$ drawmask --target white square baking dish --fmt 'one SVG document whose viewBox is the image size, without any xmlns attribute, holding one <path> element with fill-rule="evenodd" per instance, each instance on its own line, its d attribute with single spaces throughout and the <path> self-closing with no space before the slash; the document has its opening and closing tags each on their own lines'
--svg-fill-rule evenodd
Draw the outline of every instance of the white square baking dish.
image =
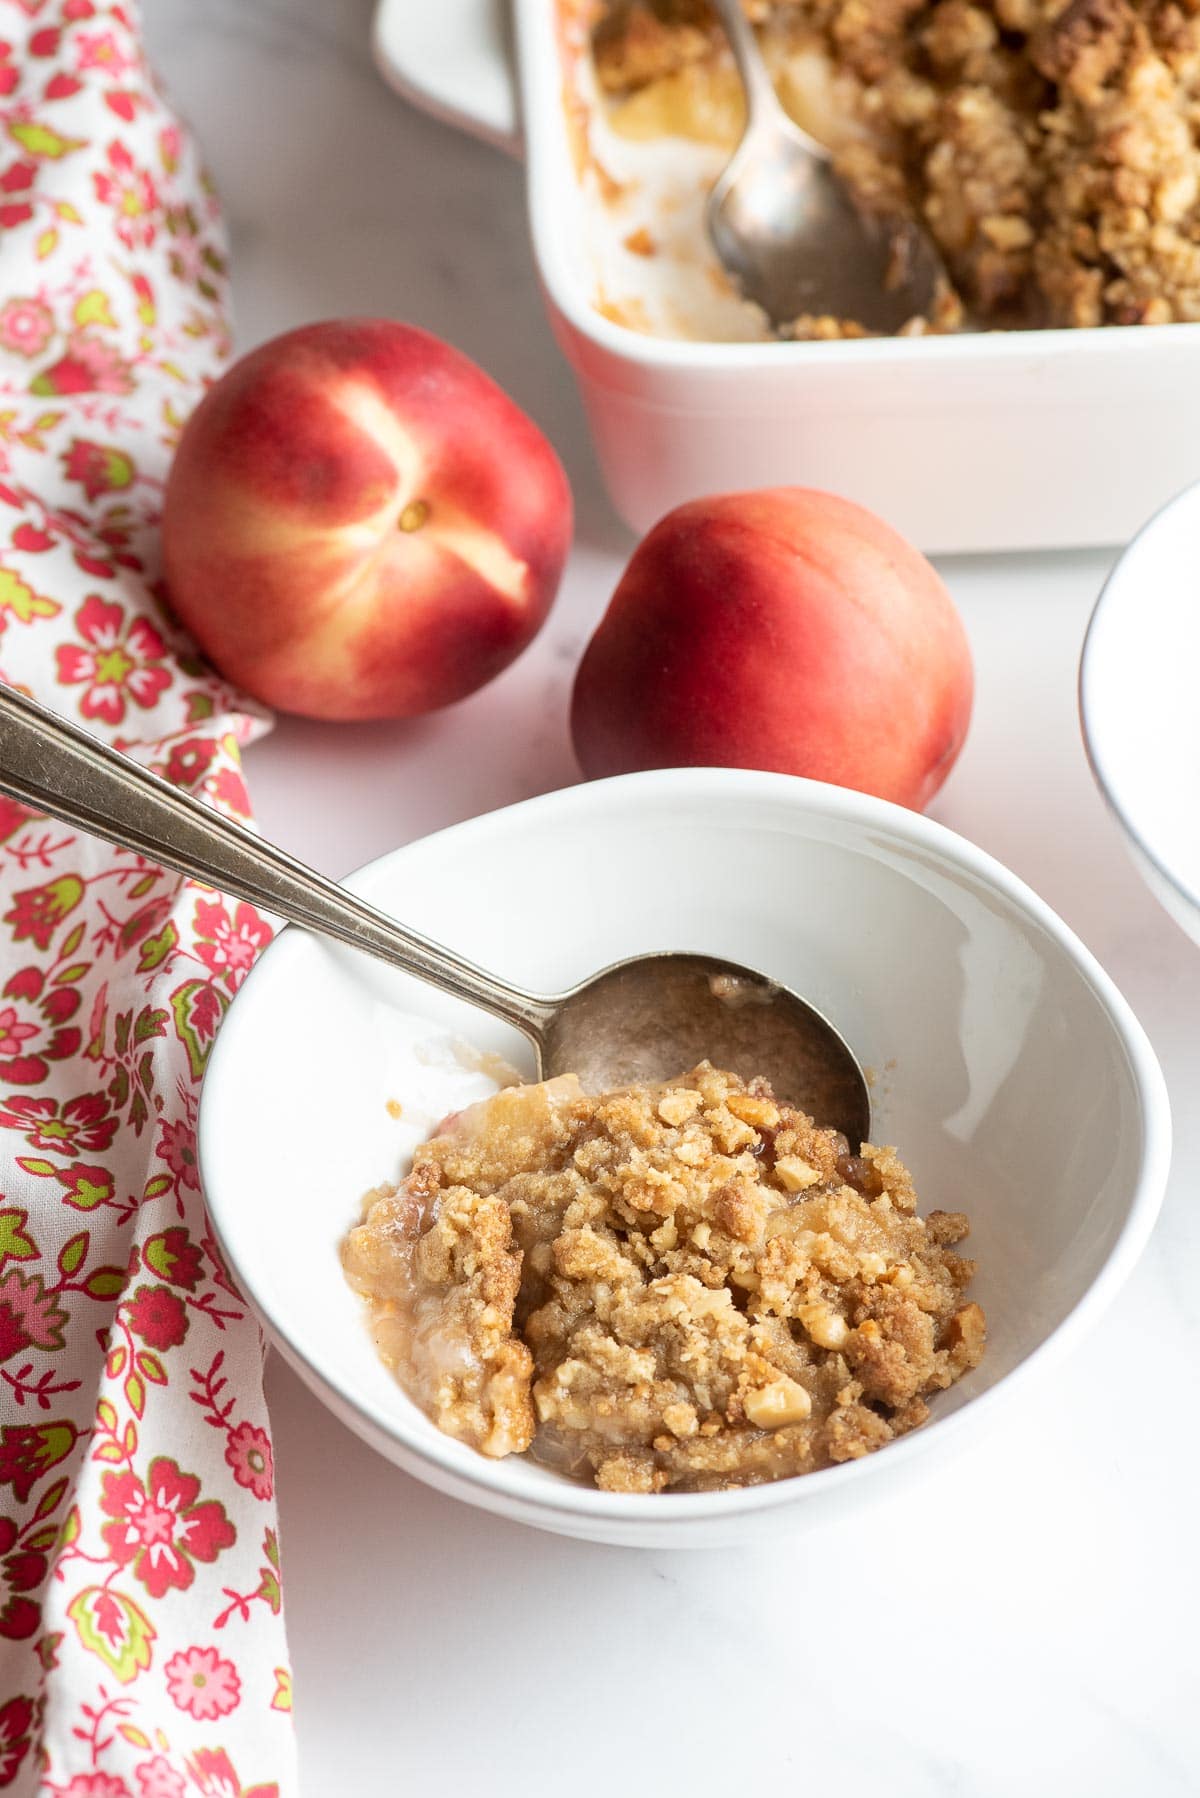
<svg viewBox="0 0 1200 1798">
<path fill-rule="evenodd" d="M 930 553 L 1106 545 L 1125 540 L 1165 498 L 1200 475 L 1200 326 L 1189 324 L 816 343 L 714 343 L 652 337 L 612 321 L 595 308 L 595 268 L 587 238 L 589 216 L 572 152 L 566 101 L 574 79 L 556 0 L 512 0 L 510 46 L 505 10 L 493 0 L 445 0 L 428 12 L 403 0 L 382 0 L 376 16 L 375 51 L 386 78 L 413 100 L 499 145 L 525 151 L 533 251 L 554 330 L 578 380 L 606 481 L 621 517 L 640 533 L 672 506 L 705 493 L 786 483 L 826 486 L 873 508 Z"/>
</svg>

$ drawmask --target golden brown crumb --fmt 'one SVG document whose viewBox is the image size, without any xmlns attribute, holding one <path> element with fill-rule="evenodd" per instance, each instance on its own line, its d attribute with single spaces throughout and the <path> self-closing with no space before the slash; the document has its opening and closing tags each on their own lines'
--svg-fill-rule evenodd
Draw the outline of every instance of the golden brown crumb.
<svg viewBox="0 0 1200 1798">
<path fill-rule="evenodd" d="M 703 1064 L 676 1081 L 587 1097 L 573 1077 L 506 1091 L 460 1115 L 420 1151 L 402 1188 L 371 1194 L 363 1224 L 349 1235 L 343 1257 L 350 1281 L 369 1298 L 380 1351 L 440 1427 L 491 1456 L 530 1450 L 538 1460 L 615 1492 L 716 1489 L 773 1480 L 865 1454 L 925 1421 L 925 1398 L 979 1363 L 986 1339 L 982 1310 L 962 1296 L 974 1265 L 950 1249 L 967 1231 L 962 1213 L 938 1212 L 921 1222 L 910 1174 L 893 1149 L 863 1145 L 860 1154 L 769 1091 Z"/>
</svg>

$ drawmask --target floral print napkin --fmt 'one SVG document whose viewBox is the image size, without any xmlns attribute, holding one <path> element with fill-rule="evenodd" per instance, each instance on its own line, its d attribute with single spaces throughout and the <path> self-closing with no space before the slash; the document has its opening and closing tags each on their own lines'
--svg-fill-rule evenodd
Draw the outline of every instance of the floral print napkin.
<svg viewBox="0 0 1200 1798">
<path fill-rule="evenodd" d="M 0 800 L 0 1784 L 70 1798 L 260 1798 L 294 1791 L 290 1683 L 283 1632 L 271 1445 L 263 1409 L 261 1337 L 223 1263 L 202 1208 L 194 1148 L 198 1087 L 220 1018 L 271 930 L 253 910 Z M 224 250 L 217 208 L 189 142 L 145 67 L 135 7 L 92 0 L 0 0 L 0 673 L 230 814 L 249 815 L 238 750 L 267 724 L 199 660 L 160 604 L 157 529 L 164 475 L 186 413 L 228 352 Z"/>
</svg>

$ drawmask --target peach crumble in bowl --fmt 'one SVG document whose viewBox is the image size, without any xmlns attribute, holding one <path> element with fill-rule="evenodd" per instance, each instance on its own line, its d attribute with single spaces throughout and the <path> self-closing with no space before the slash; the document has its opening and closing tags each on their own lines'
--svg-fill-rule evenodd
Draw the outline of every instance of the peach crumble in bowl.
<svg viewBox="0 0 1200 1798">
<path fill-rule="evenodd" d="M 508 1089 L 444 1122 L 400 1186 L 369 1194 L 365 1218 L 344 1244 L 345 1273 L 368 1302 L 375 1342 L 408 1391 L 444 1432 L 494 1458 L 529 1450 L 537 1461 L 616 1493 L 722 1490 L 796 1475 L 864 1456 L 929 1418 L 927 1398 L 979 1364 L 985 1344 L 984 1312 L 963 1296 L 975 1266 L 952 1251 L 970 1227 L 963 1213 L 939 1211 L 920 1221 L 910 1174 L 890 1148 L 861 1147 L 777 1100 L 763 1079 L 744 1082 L 705 1063 L 675 1081 L 586 1096 L 574 1075 Z"/>
<path fill-rule="evenodd" d="M 780 776 L 697 768 L 623 777 L 531 800 L 401 849 L 351 878 L 363 896 L 518 982 L 555 988 L 638 951 L 680 945 L 765 969 L 833 1018 L 875 1078 L 871 1112 L 873 1145 L 847 1144 L 764 1088 L 753 1067 L 686 1069 L 662 1085 L 588 1095 L 569 1079 L 538 1085 L 518 1034 L 390 970 L 294 929 L 283 930 L 237 996 L 213 1049 L 198 1125 L 201 1169 L 210 1216 L 234 1277 L 274 1344 L 336 1416 L 400 1467 L 453 1497 L 558 1533 L 629 1546 L 699 1546 L 752 1541 L 847 1515 L 935 1472 L 1086 1331 L 1131 1268 L 1152 1226 L 1165 1184 L 1171 1127 L 1162 1078 L 1148 1042 L 1112 983 L 1062 922 L 1003 867 L 932 821 L 857 793 Z"/>
</svg>

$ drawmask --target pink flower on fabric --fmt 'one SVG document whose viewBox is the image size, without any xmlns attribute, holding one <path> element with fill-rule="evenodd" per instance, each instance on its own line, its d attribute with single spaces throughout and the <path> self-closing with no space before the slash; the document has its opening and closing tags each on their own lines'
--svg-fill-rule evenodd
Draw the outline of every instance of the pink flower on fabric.
<svg viewBox="0 0 1200 1798">
<path fill-rule="evenodd" d="M 244 780 L 235 770 L 221 767 L 212 783 L 210 789 L 214 798 L 236 813 L 244 817 L 251 817 L 248 792 Z"/>
<path fill-rule="evenodd" d="M 247 1422 L 243 1422 L 229 1433 L 224 1459 L 232 1470 L 237 1484 L 252 1491 L 255 1497 L 265 1500 L 271 1498 L 273 1491 L 273 1452 L 266 1432 Z"/>
<path fill-rule="evenodd" d="M 29 1086 L 41 1083 L 50 1073 L 50 1064 L 75 1055 L 81 1044 L 81 1031 L 67 1022 L 79 1008 L 79 995 L 72 986 L 47 987 L 43 971 L 30 965 L 11 976 L 0 995 L 0 1083 Z M 40 1023 L 30 1016 L 31 1010 L 40 1015 Z"/>
<path fill-rule="evenodd" d="M 39 395 L 61 396 L 97 392 L 124 395 L 134 388 L 129 366 L 112 346 L 93 333 L 75 332 L 68 338 L 66 352 L 59 360 L 40 371 L 30 383 L 30 391 Z"/>
<path fill-rule="evenodd" d="M 140 1285 L 125 1303 L 125 1317 L 130 1329 L 153 1351 L 167 1351 L 180 1345 L 186 1337 L 190 1325 L 184 1302 L 165 1285 Z"/>
<path fill-rule="evenodd" d="M 23 1044 L 39 1035 L 39 1027 L 22 1021 L 14 1006 L 0 1010 L 0 1055 L 9 1056 L 21 1055 L 24 1051 Z"/>
<path fill-rule="evenodd" d="M 120 492 L 129 488 L 135 479 L 136 469 L 132 458 L 124 451 L 109 444 L 86 438 L 73 437 L 62 457 L 66 478 L 81 485 L 89 502 L 109 493 Z"/>
<path fill-rule="evenodd" d="M 136 59 L 128 54 L 115 33 L 107 31 L 94 33 L 78 33 L 74 39 L 76 54 L 76 67 L 81 71 L 100 69 L 117 78 L 136 67 Z"/>
<path fill-rule="evenodd" d="M 30 1735 L 36 1715 L 34 1701 L 25 1694 L 8 1699 L 0 1708 L 0 1787 L 9 1785 L 13 1782 L 30 1746 Z"/>
<path fill-rule="evenodd" d="M 240 1680 L 233 1662 L 222 1659 L 213 1648 L 194 1647 L 177 1653 L 166 1663 L 164 1670 L 169 1695 L 177 1707 L 199 1720 L 209 1720 L 226 1714 L 236 1708 L 240 1700 Z"/>
<path fill-rule="evenodd" d="M 64 1787 L 58 1788 L 59 1798 L 133 1798 L 129 1788 L 123 1779 L 101 1772 L 76 1774 Z"/>
<path fill-rule="evenodd" d="M 171 272 L 175 279 L 186 285 L 197 286 L 212 272 L 214 253 L 211 244 L 204 236 L 200 221 L 193 207 L 167 207 L 165 214 L 165 225 L 171 239 L 169 262 Z"/>
<path fill-rule="evenodd" d="M 199 1191 L 195 1135 L 194 1128 L 183 1119 L 163 1122 L 157 1150 L 158 1154 L 170 1170 L 179 1188 Z"/>
<path fill-rule="evenodd" d="M 199 900 L 195 912 L 195 931 L 203 940 L 195 944 L 195 953 L 213 973 L 224 977 L 231 989 L 236 989 L 244 979 L 258 954 L 271 941 L 272 929 L 249 904 L 239 901 L 231 918 L 224 902 Z"/>
<path fill-rule="evenodd" d="M 104 1151 L 110 1146 L 115 1135 L 118 1119 L 109 1115 L 108 1098 L 97 1094 L 84 1094 L 61 1103 L 50 1096 L 8 1095 L 0 1103 L 0 1127 L 25 1131 L 25 1141 L 35 1149 L 73 1156 Z"/>
<path fill-rule="evenodd" d="M 0 842 L 5 842 L 30 823 L 34 815 L 15 801 L 3 796 L 0 800 Z"/>
<path fill-rule="evenodd" d="M 53 336 L 55 320 L 49 308 L 33 298 L 12 298 L 0 310 L 0 345 L 27 358 L 39 355 Z"/>
<path fill-rule="evenodd" d="M 18 160 L 7 167 L 0 175 L 0 192 L 6 193 L 25 192 L 34 186 L 38 172 L 38 165 L 36 161 Z"/>
<path fill-rule="evenodd" d="M 16 1269 L 10 1269 L 0 1280 L 0 1363 L 31 1346 L 45 1351 L 63 1347 L 63 1327 L 68 1321 L 67 1313 L 56 1305 L 53 1293 L 44 1292 L 42 1279 L 38 1275 L 24 1276 Z"/>
<path fill-rule="evenodd" d="M 156 235 L 156 215 L 160 206 L 159 193 L 152 178 L 146 171 L 138 169 L 128 151 L 118 140 L 109 145 L 107 152 L 110 173 L 97 172 L 92 175 L 97 199 L 117 211 L 116 235 L 129 249 L 152 244 Z"/>
<path fill-rule="evenodd" d="M 42 1552 L 18 1546 L 19 1534 L 17 1525 L 8 1517 L 0 1517 L 0 1637 L 12 1640 L 26 1640 L 35 1634 L 41 1621 L 40 1593 L 48 1571 L 47 1556 Z"/>
<path fill-rule="evenodd" d="M 202 1280 L 202 1258 L 200 1249 L 191 1242 L 185 1229 L 174 1225 L 163 1232 L 150 1237 L 143 1249 L 143 1259 L 146 1265 L 172 1284 L 193 1293 Z"/>
<path fill-rule="evenodd" d="M 279 1788 L 276 1781 L 244 1788 L 227 1752 L 222 1749 L 202 1749 L 197 1750 L 187 1763 L 193 1783 L 203 1798 L 278 1798 Z"/>
<path fill-rule="evenodd" d="M 164 775 L 172 784 L 190 787 L 196 785 L 206 773 L 217 754 L 217 744 L 210 739 L 191 738 L 171 748 Z"/>
<path fill-rule="evenodd" d="M 151 1597 L 160 1598 L 171 1588 L 187 1589 L 194 1579 L 193 1561 L 209 1563 L 236 1541 L 236 1532 L 219 1501 L 198 1502 L 201 1484 L 195 1476 L 182 1472 L 175 1460 L 160 1455 L 151 1463 L 145 1483 L 131 1471 L 105 1471 L 101 1508 L 111 1520 L 101 1531 L 112 1559 L 121 1568 L 132 1565 L 133 1576 L 141 1581 Z"/>
<path fill-rule="evenodd" d="M 139 1798 L 184 1798 L 186 1783 L 181 1775 L 161 1755 L 141 1764 L 136 1771 Z"/>
<path fill-rule="evenodd" d="M 65 685 L 86 685 L 87 689 L 79 705 L 82 716 L 118 725 L 125 719 L 128 700 L 145 710 L 153 707 L 173 676 L 161 665 L 167 649 L 157 629 L 146 619 L 137 615 L 127 621 L 123 606 L 92 593 L 75 614 L 76 627 L 85 644 L 60 644 L 56 651 L 59 679 Z"/>
<path fill-rule="evenodd" d="M 189 1771 L 196 1788 L 207 1798 L 242 1798 L 241 1782 L 225 1750 L 201 1749 L 188 1762 Z"/>
<path fill-rule="evenodd" d="M 3 914 L 3 922 L 11 926 L 16 941 L 31 940 L 42 951 L 49 949 L 62 921 L 79 903 L 85 891 L 84 884 L 77 875 L 65 875 L 31 888 L 25 888 L 13 893 L 10 909 Z"/>
</svg>

